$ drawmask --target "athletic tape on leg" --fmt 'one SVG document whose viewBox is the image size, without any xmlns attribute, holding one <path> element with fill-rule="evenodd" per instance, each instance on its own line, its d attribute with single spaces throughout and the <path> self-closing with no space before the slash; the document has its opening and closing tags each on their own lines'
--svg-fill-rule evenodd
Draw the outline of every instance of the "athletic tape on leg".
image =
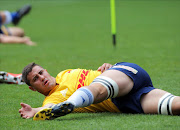
<svg viewBox="0 0 180 130">
<path fill-rule="evenodd" d="M 169 115 L 173 115 L 172 112 L 172 102 L 175 97 L 175 96 L 170 93 L 166 93 L 165 95 L 160 98 L 158 105 L 158 114 Z"/>
<path fill-rule="evenodd" d="M 114 98 L 118 95 L 119 89 L 119 88 L 116 82 L 108 77 L 102 76 L 97 76 L 99 77 L 95 78 L 91 84 L 96 83 L 100 83 L 101 84 L 107 89 L 108 93 L 107 99 L 111 97 Z"/>
</svg>

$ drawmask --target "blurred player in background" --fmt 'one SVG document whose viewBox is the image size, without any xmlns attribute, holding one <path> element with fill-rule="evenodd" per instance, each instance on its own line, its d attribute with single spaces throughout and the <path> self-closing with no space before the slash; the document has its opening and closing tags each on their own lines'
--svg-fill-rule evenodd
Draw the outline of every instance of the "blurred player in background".
<svg viewBox="0 0 180 130">
<path fill-rule="evenodd" d="M 63 71 L 58 74 L 56 78 L 52 77 L 47 71 L 40 66 L 34 63 L 28 64 L 24 69 L 22 73 L 23 80 L 24 80 L 31 90 L 36 91 L 46 96 L 42 107 L 36 108 L 32 108 L 29 104 L 21 103 L 22 108 L 19 111 L 21 117 L 25 118 L 29 118 L 34 117 L 33 120 L 46 120 L 53 119 L 58 117 L 63 116 L 72 112 L 113 112 L 132 113 L 153 114 L 176 115 L 180 115 L 180 97 L 159 89 L 154 88 L 151 79 L 146 71 L 139 66 L 133 63 L 121 62 L 113 65 L 106 63 L 99 67 L 97 71 L 82 69 L 71 69 Z"/>
<path fill-rule="evenodd" d="M 29 5 L 25 5 L 25 6 L 18 10 L 19 11 L 14 12 L 4 11 L 0 11 L 0 43 L 7 44 L 25 44 L 31 46 L 36 44 L 30 40 L 32 39 L 28 38 L 30 37 L 25 36 L 24 30 L 22 28 L 16 27 L 7 27 L 6 25 L 10 23 L 13 23 L 14 25 L 18 25 L 18 24 L 23 17 L 30 12 L 31 8 L 31 6 Z"/>
</svg>

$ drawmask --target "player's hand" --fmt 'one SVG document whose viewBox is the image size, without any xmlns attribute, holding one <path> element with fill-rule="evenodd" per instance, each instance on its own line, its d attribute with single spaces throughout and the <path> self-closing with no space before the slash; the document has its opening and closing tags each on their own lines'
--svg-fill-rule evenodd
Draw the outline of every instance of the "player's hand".
<svg viewBox="0 0 180 130">
<path fill-rule="evenodd" d="M 19 109 L 19 114 L 20 112 L 21 117 L 27 119 L 33 117 L 35 113 L 33 110 L 33 108 L 29 105 L 24 103 L 20 103 L 20 104 L 22 107 L 23 108 Z"/>
<path fill-rule="evenodd" d="M 112 65 L 108 63 L 105 63 L 96 70 L 101 71 L 102 74 L 105 70 L 106 70 L 112 67 Z"/>
</svg>

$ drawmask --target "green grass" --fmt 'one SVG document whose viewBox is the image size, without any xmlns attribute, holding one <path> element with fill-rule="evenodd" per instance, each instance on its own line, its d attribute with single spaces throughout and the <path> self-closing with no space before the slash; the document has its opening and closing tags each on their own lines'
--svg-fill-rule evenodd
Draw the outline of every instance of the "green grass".
<svg viewBox="0 0 180 130">
<path fill-rule="evenodd" d="M 28 36 L 39 45 L 33 47 L 22 45 L 0 45 L 0 70 L 15 73 L 21 73 L 23 67 L 31 62 L 38 63 L 48 70 L 50 74 L 54 76 L 62 70 L 70 68 L 79 68 L 96 69 L 105 62 L 114 63 L 122 61 L 133 62 L 138 64 L 148 71 L 153 81 L 154 87 L 163 89 L 177 95 L 180 93 L 180 84 L 179 80 L 180 74 L 180 14 L 180 1 L 163 0 L 153 1 L 143 0 L 145 1 L 116 0 L 117 36 L 117 45 L 114 49 L 112 45 L 110 22 L 110 15 L 109 0 L 55 0 L 51 1 L 45 0 L 28 1 L 14 0 L 1 0 L 0 5 L 1 11 L 6 9 L 13 11 L 29 2 L 33 7 L 31 13 L 22 20 L 19 26 L 23 28 Z M 0 84 L 0 126 L 2 130 L 7 129 L 58 129 L 175 129 L 180 128 L 180 118 L 176 116 L 148 115 L 115 114 L 113 113 L 89 113 L 71 114 L 52 121 L 32 121 L 32 119 L 27 120 L 20 118 L 18 111 L 20 108 L 20 102 L 24 102 L 34 107 L 41 107 L 44 96 L 34 92 L 30 91 L 26 85 L 14 85 Z"/>
</svg>

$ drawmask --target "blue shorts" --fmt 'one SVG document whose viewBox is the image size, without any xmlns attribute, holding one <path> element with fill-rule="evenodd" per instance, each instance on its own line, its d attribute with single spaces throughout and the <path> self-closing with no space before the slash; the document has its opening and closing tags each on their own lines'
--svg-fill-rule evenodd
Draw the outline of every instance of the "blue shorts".
<svg viewBox="0 0 180 130">
<path fill-rule="evenodd" d="M 134 85 L 131 91 L 126 95 L 121 97 L 113 98 L 112 97 L 112 102 L 116 105 L 121 112 L 126 113 L 144 113 L 144 112 L 141 105 L 140 101 L 141 95 L 147 93 L 154 89 L 152 82 L 150 78 L 150 77 L 146 71 L 139 66 L 133 63 L 121 62 L 116 64 L 109 69 L 110 70 L 115 69 L 113 70 L 118 70 L 124 73 L 132 79 L 134 83 Z"/>
</svg>

